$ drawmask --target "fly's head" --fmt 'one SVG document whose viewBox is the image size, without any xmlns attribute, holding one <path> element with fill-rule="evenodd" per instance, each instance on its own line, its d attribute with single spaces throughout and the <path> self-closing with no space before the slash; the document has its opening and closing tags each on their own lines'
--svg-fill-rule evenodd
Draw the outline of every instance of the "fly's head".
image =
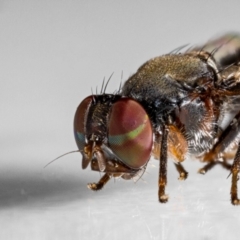
<svg viewBox="0 0 240 240">
<path fill-rule="evenodd" d="M 128 174 L 134 174 L 144 167 L 147 163 L 151 155 L 153 140 L 152 126 L 149 118 L 143 107 L 136 101 L 130 98 L 126 98 L 118 95 L 102 94 L 104 95 L 91 95 L 84 99 L 80 104 L 77 109 L 74 120 L 74 129 L 75 139 L 78 147 L 83 156 L 82 161 L 82 168 L 85 169 L 90 163 L 92 170 L 114 174 L 117 173 L 125 175 L 124 177 L 127 178 Z"/>
</svg>

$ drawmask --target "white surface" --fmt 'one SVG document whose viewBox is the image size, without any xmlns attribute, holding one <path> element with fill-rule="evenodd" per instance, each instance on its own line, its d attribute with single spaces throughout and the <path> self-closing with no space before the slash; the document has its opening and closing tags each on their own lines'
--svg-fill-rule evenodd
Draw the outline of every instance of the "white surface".
<svg viewBox="0 0 240 240">
<path fill-rule="evenodd" d="M 204 177 L 196 173 L 201 164 L 195 161 L 187 161 L 185 165 L 190 174 L 186 182 L 179 182 L 173 164 L 169 162 L 167 193 L 171 196 L 168 204 L 159 204 L 157 199 L 158 161 L 151 161 L 143 177 L 146 182 L 139 180 L 136 185 L 131 181 L 112 181 L 101 191 L 95 193 L 88 190 L 85 184 L 99 180 L 99 173 L 81 169 L 81 157 L 77 154 L 69 155 L 43 170 L 44 165 L 57 156 L 76 148 L 72 131 L 72 125 L 75 109 L 82 99 L 91 93 L 91 87 L 100 89 L 103 77 L 115 72 L 107 90 L 111 93 L 119 86 L 122 70 L 124 80 L 149 58 L 166 53 L 177 47 L 187 43 L 193 44 L 204 42 L 216 34 L 232 30 L 238 32 L 240 20 L 239 9 L 240 5 L 238 1 L 225 2 L 211 1 L 205 4 L 201 1 L 167 2 L 157 1 L 68 1 L 1 1 L 0 2 L 0 62 L 1 70 L 0 93 L 0 111 L 1 117 L 0 134 L 0 227 L 0 239 L 176 239 L 239 239 L 240 208 L 230 205 L 230 178 L 226 179 L 228 172 L 219 167 L 215 168 Z"/>
</svg>

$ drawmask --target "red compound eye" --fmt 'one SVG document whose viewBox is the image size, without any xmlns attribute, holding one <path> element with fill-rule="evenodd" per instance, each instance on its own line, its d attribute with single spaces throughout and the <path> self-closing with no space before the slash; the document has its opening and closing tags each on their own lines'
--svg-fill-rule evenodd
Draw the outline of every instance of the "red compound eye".
<svg viewBox="0 0 240 240">
<path fill-rule="evenodd" d="M 112 107 L 112 110 L 110 116 L 108 130 L 108 137 L 109 145 L 111 149 L 117 156 L 121 161 L 127 165 L 132 168 L 139 168 L 146 164 L 149 160 L 152 148 L 153 138 L 153 134 L 151 125 L 150 120 L 146 112 L 140 104 L 134 100 L 127 98 L 122 98 L 115 103 Z"/>
<path fill-rule="evenodd" d="M 76 142 L 79 149 L 79 150 L 83 150 L 83 149 L 85 145 L 85 120 L 88 113 L 89 108 L 92 103 L 93 97 L 94 96 L 89 96 L 83 100 L 78 107 L 75 114 L 74 121 L 74 133 Z"/>
</svg>

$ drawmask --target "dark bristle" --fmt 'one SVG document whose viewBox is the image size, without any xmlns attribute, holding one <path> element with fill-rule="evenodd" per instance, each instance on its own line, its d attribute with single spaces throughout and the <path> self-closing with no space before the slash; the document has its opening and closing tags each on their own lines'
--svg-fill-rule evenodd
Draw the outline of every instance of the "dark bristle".
<svg viewBox="0 0 240 240">
<path fill-rule="evenodd" d="M 101 89 L 100 94 L 104 93 L 103 92 L 104 85 L 105 81 L 105 77 L 104 76 Z"/>
<path fill-rule="evenodd" d="M 183 45 L 178 47 L 174 49 L 168 53 L 169 55 L 172 54 L 177 54 L 178 53 L 183 49 L 189 45 L 190 44 L 185 44 Z"/>
<path fill-rule="evenodd" d="M 108 84 L 114 73 L 114 71 L 110 76 L 106 83 L 103 93 L 104 94 L 105 94 L 107 86 L 108 86 Z"/>
</svg>

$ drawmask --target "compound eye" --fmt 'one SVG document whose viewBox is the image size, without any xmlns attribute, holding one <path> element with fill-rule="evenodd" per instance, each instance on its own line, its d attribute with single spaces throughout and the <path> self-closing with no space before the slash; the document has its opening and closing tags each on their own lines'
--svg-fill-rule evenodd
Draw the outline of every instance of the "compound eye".
<svg viewBox="0 0 240 240">
<path fill-rule="evenodd" d="M 146 112 L 140 104 L 134 100 L 127 98 L 122 98 L 113 104 L 109 120 L 108 139 L 110 148 L 123 163 L 132 168 L 136 168 L 137 169 L 145 165 L 149 160 L 152 148 L 153 140 L 153 134 L 151 125 L 150 120 Z"/>
<path fill-rule="evenodd" d="M 89 108 L 91 105 L 93 100 L 93 96 L 89 96 L 83 100 L 78 107 L 75 114 L 74 121 L 74 130 L 75 140 L 79 149 L 79 150 L 83 150 L 85 145 L 85 125 L 86 119 L 88 112 Z"/>
</svg>

